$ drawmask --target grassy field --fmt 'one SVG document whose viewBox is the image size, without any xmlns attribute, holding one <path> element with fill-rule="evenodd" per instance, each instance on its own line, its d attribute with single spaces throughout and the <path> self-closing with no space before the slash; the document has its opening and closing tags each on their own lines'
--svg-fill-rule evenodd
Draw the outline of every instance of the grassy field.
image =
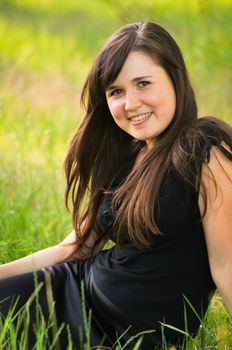
<svg viewBox="0 0 232 350">
<path fill-rule="evenodd" d="M 199 115 L 215 115 L 232 123 L 231 111 L 232 65 L 232 5 L 230 0 L 177 0 L 173 1 L 163 0 L 98 0 L 94 1 L 58 0 L 0 0 L 0 168 L 0 263 L 18 258 L 36 250 L 58 242 L 71 230 L 71 218 L 64 208 L 63 196 L 65 185 L 65 179 L 62 165 L 68 141 L 81 119 L 82 112 L 78 103 L 82 84 L 94 57 L 108 35 L 123 24 L 136 21 L 152 20 L 166 27 L 174 36 L 182 49 L 196 93 L 199 106 Z M 219 295 L 216 295 L 211 306 L 207 329 L 209 349 L 232 349 L 232 327 Z"/>
</svg>

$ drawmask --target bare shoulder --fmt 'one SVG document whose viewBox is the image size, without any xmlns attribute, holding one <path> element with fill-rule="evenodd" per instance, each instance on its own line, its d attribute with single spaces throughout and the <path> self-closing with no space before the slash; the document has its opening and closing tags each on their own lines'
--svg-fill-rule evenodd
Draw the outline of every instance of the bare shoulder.
<svg viewBox="0 0 232 350">
<path fill-rule="evenodd" d="M 218 170 L 219 171 L 221 175 L 226 173 L 229 177 L 230 176 L 232 175 L 232 162 L 218 147 L 214 146 L 213 146 L 210 153 L 210 160 L 208 164 L 208 168 L 213 172 L 216 177 L 217 175 Z M 232 153 L 228 146 L 224 144 L 222 144 L 223 148 L 231 155 L 232 158 Z"/>
<path fill-rule="evenodd" d="M 232 160 L 227 157 L 218 147 L 213 146 L 210 152 L 210 159 L 208 164 L 203 163 L 202 170 L 202 177 L 201 182 L 204 186 L 206 191 L 207 203 L 208 210 L 217 210 L 224 201 L 224 205 L 232 204 Z M 199 206 L 202 213 L 203 211 L 203 202 L 201 194 L 199 197 Z M 228 153 L 232 154 L 230 150 L 227 145 L 222 144 Z"/>
</svg>

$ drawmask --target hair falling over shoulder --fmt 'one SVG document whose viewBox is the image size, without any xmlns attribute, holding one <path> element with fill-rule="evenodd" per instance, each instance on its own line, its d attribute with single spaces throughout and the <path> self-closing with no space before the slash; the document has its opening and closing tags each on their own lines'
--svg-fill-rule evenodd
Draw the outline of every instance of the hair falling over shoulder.
<svg viewBox="0 0 232 350">
<path fill-rule="evenodd" d="M 103 193 L 112 190 L 112 185 L 120 170 L 124 161 L 129 155 L 136 154 L 143 146 L 145 142 L 135 140 L 117 126 L 112 117 L 108 108 L 105 93 L 106 88 L 115 80 L 122 68 L 130 51 L 141 51 L 146 53 L 165 69 L 173 83 L 176 96 L 176 108 L 173 120 L 166 130 L 160 135 L 155 148 L 149 152 L 140 165 L 130 173 L 126 179 L 114 192 L 112 205 L 115 218 L 114 227 L 118 243 L 122 243 L 126 232 L 134 245 L 141 248 L 150 246 L 152 241 L 152 235 L 160 233 L 153 215 L 160 187 L 165 175 L 172 166 L 195 191 L 199 191 L 202 163 L 207 161 L 207 156 L 205 152 L 205 145 L 220 145 L 223 141 L 232 149 L 232 129 L 224 122 L 212 117 L 197 118 L 197 107 L 194 94 L 180 49 L 167 31 L 153 22 L 129 24 L 120 29 L 110 37 L 99 53 L 85 82 L 82 92 L 81 101 L 86 111 L 83 121 L 71 140 L 65 161 L 65 169 L 67 181 L 66 198 L 66 207 L 71 196 L 73 224 L 77 235 L 77 251 L 81 259 L 85 259 L 95 255 L 104 244 L 106 239 L 98 224 L 97 216 Z M 203 192 L 204 201 L 206 206 L 206 197 Z M 116 210 L 116 203 L 120 203 Z"/>
</svg>

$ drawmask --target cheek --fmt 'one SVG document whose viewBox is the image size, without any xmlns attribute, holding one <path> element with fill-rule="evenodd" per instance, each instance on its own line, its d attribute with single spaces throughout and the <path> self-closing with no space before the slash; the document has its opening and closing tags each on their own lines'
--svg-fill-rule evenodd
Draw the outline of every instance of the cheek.
<svg viewBox="0 0 232 350">
<path fill-rule="evenodd" d="M 123 116 L 123 104 L 118 101 L 112 101 L 108 103 L 108 107 L 112 116 L 115 121 L 121 119 Z"/>
<path fill-rule="evenodd" d="M 172 85 L 169 85 L 169 91 L 168 95 L 170 96 L 169 101 L 169 109 L 173 111 L 173 115 L 175 113 L 176 105 L 176 96 L 174 88 Z"/>
<path fill-rule="evenodd" d="M 176 97 L 174 92 L 173 89 L 167 89 L 163 95 L 162 93 L 162 97 L 161 95 L 158 103 L 157 101 L 157 105 L 159 106 L 160 110 L 164 117 L 171 118 L 174 116 L 176 108 Z"/>
<path fill-rule="evenodd" d="M 176 96 L 174 92 L 173 92 L 171 96 L 173 97 L 170 99 L 169 106 L 169 113 L 173 115 L 171 116 L 174 116 L 176 109 Z"/>
</svg>

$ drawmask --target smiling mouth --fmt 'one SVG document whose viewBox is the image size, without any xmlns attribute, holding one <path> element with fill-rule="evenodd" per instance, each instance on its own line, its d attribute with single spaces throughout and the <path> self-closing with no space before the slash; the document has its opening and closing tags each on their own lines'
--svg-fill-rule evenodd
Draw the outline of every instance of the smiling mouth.
<svg viewBox="0 0 232 350">
<path fill-rule="evenodd" d="M 129 121 L 135 123 L 141 122 L 147 120 L 152 114 L 152 112 L 148 112 L 150 113 L 145 113 L 135 116 L 129 118 Z"/>
</svg>

